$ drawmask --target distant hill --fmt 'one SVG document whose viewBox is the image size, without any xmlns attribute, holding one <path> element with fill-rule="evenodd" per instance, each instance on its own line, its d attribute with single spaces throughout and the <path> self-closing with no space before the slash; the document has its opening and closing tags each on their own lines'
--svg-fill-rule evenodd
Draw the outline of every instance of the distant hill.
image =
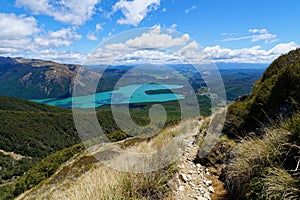
<svg viewBox="0 0 300 200">
<path fill-rule="evenodd" d="M 98 79 L 99 75 L 98 73 L 90 71 L 79 65 L 61 64 L 50 61 L 32 59 L 0 57 L 0 94 L 4 95 L 17 97 L 27 99 L 36 99 L 53 98 L 69 96 L 71 95 L 72 86 L 74 83 L 76 74 L 80 71 L 80 76 L 77 77 L 79 82 L 81 79 L 85 79 L 84 83 L 88 84 L 94 80 Z"/>
<path fill-rule="evenodd" d="M 225 134 L 233 136 L 234 135 L 238 136 L 248 132 L 254 131 L 264 124 L 272 122 L 278 118 L 287 117 L 299 109 L 300 97 L 300 48 L 276 59 L 266 70 L 261 78 L 254 85 L 253 91 L 249 96 L 245 96 L 229 106 L 224 131 Z"/>
<path fill-rule="evenodd" d="M 4 96 L 0 96 L 0 127 L 1 125 L 0 134 L 0 149 L 10 152 L 11 151 L 27 156 L 40 158 L 56 151 L 80 142 L 80 139 L 76 132 L 71 112 L 68 110 L 28 101 L 11 97 Z"/>
<path fill-rule="evenodd" d="M 61 112 L 66 112 L 66 110 L 58 107 L 50 106 L 44 104 L 36 103 L 34 102 L 21 99 L 0 95 L 0 110 L 18 111 L 37 112 L 54 112 L 52 113 Z"/>
</svg>

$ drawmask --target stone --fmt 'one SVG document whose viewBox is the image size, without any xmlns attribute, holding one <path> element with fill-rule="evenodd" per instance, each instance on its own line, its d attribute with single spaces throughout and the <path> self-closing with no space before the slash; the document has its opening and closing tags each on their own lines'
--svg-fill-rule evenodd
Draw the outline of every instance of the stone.
<svg viewBox="0 0 300 200">
<path fill-rule="evenodd" d="M 193 183 L 191 182 L 189 184 L 194 188 L 197 186 Z"/>
<path fill-rule="evenodd" d="M 178 168 L 183 169 L 184 167 L 185 166 L 179 165 L 178 164 Z"/>
<path fill-rule="evenodd" d="M 185 191 L 184 185 L 183 187 L 182 184 L 179 188 L 179 191 L 183 192 L 184 191 Z"/>
<path fill-rule="evenodd" d="M 189 174 L 187 175 L 186 176 L 188 181 L 191 180 L 192 180 L 192 176 Z"/>
<path fill-rule="evenodd" d="M 213 183 L 212 182 L 211 180 L 207 180 L 203 182 L 208 186 L 209 186 Z"/>
<path fill-rule="evenodd" d="M 205 198 L 209 200 L 211 199 L 210 196 L 210 194 L 209 193 L 205 193 L 204 195 L 204 199 Z"/>
<path fill-rule="evenodd" d="M 182 174 L 180 175 L 181 179 L 185 182 L 188 182 L 189 181 L 188 177 L 184 174 Z"/>
<path fill-rule="evenodd" d="M 213 187 L 211 185 L 210 187 L 209 185 L 208 190 L 210 193 L 214 193 L 215 192 Z"/>
</svg>

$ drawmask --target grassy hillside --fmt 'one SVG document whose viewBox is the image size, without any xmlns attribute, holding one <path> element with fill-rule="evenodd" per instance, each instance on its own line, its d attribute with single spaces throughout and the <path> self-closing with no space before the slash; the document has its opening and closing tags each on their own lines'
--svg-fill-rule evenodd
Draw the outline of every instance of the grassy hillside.
<svg viewBox="0 0 300 200">
<path fill-rule="evenodd" d="M 21 176 L 43 158 L 44 158 L 56 152 L 74 145 L 81 142 L 75 127 L 72 114 L 70 110 L 63 109 L 59 108 L 10 97 L 0 96 L 0 151 L 0 164 L 1 168 L 0 179 L 0 188 L 1 194 L 7 193 L 10 185 L 14 183 L 17 177 Z M 119 132 L 113 132 L 118 129 L 112 125 L 112 117 L 108 111 L 99 112 L 99 120 L 103 126 L 105 133 L 112 133 L 107 136 L 113 140 L 123 139 L 128 136 Z M 50 175 L 66 160 L 58 162 L 46 162 L 50 163 L 43 168 L 43 173 Z M 31 177 L 27 178 L 34 181 L 29 185 L 33 186 L 46 177 L 43 176 L 37 179 L 41 174 L 40 172 L 35 174 L 36 180 Z M 17 159 L 11 156 L 11 154 L 18 154 L 21 159 Z M 60 159 L 59 156 L 55 159 Z M 28 188 L 29 186 L 24 187 Z"/>
<path fill-rule="evenodd" d="M 245 199 L 249 200 L 254 199 L 260 200 L 273 199 L 282 199 L 291 200 L 300 198 L 299 163 L 300 151 L 300 131 L 299 127 L 300 121 L 300 115 L 297 113 L 290 119 L 267 129 L 262 137 L 246 138 L 244 142 L 237 145 L 232 151 L 233 157 L 230 159 L 224 175 L 227 189 L 228 189 L 231 195 L 237 199 Z"/>
<path fill-rule="evenodd" d="M 168 166 L 162 169 L 153 172 L 135 173 L 124 172 L 112 169 L 101 162 L 101 158 L 105 160 L 110 159 L 114 162 L 119 162 L 120 165 L 124 165 L 130 158 L 124 158 L 122 154 L 111 156 L 115 149 L 119 147 L 129 152 L 138 153 L 142 152 L 147 153 L 156 151 L 172 141 L 189 137 L 189 133 L 195 129 L 198 124 L 198 120 L 189 120 L 181 123 L 181 124 L 166 128 L 158 135 L 150 139 L 136 138 L 131 138 L 127 140 L 114 143 L 115 147 L 112 149 L 110 144 L 93 146 L 87 151 L 82 151 L 60 167 L 51 177 L 42 172 L 45 167 L 43 163 L 47 163 L 50 159 L 55 159 L 57 155 L 48 157 L 41 162 L 35 167 L 28 171 L 28 175 L 26 175 L 17 180 L 17 184 L 12 188 L 16 193 L 16 188 L 26 188 L 26 184 L 30 183 L 37 175 L 42 174 L 46 178 L 39 184 L 35 187 L 19 196 L 17 199 L 69 199 L 73 200 L 90 199 L 118 199 L 122 200 L 133 199 L 169 199 L 171 189 L 168 185 L 168 181 L 172 178 L 176 168 L 176 164 Z M 63 154 L 60 151 L 58 158 Z M 134 167 L 143 167 L 139 165 Z M 170 149 L 175 148 L 171 146 Z"/>
<path fill-rule="evenodd" d="M 83 145 L 73 146 L 81 141 L 76 131 L 71 110 L 58 108 L 10 97 L 0 96 L 1 105 L 0 116 L 0 150 L 7 152 L 13 152 L 20 155 L 21 159 L 17 160 L 10 156 L 0 152 L 0 163 L 2 167 L 1 173 L 0 190 L 0 195 L 2 199 L 10 199 L 26 190 L 31 188 L 40 182 L 49 177 L 59 168 L 61 164 L 83 149 Z M 104 132 L 110 140 L 114 142 L 127 138 L 129 136 L 122 132 L 115 123 L 109 106 L 104 107 L 97 109 L 97 114 L 99 122 Z M 149 124 L 148 111 L 151 105 L 132 105 L 131 112 L 134 121 L 142 126 Z M 179 121 L 178 112 L 172 109 L 178 108 L 172 103 L 165 103 L 169 115 L 166 126 L 175 124 Z M 120 112 L 116 114 L 121 118 L 124 113 Z M 89 135 L 88 139 L 92 139 Z M 92 136 L 97 138 L 97 135 Z"/>
<path fill-rule="evenodd" d="M 255 83 L 253 91 L 250 95 L 241 98 L 229 106 L 225 124 L 223 131 L 228 137 L 223 137 L 206 159 L 199 158 L 198 161 L 213 166 L 216 172 L 225 183 L 230 195 L 230 199 L 244 199 L 249 200 L 256 199 L 261 200 L 282 199 L 291 200 L 300 198 L 300 169 L 299 171 L 300 157 L 300 113 L 300 48 L 276 59 L 266 70 L 261 78 Z"/>
<path fill-rule="evenodd" d="M 300 49 L 291 52 L 276 59 L 267 69 L 264 73 L 261 79 L 256 82 L 254 86 L 253 91 L 248 97 L 242 100 L 235 102 L 228 107 L 227 119 L 225 124 L 224 133 L 230 136 L 242 136 L 248 132 L 254 131 L 258 128 L 267 123 L 276 120 L 277 118 L 290 116 L 295 111 L 299 109 L 300 97 Z"/>
<path fill-rule="evenodd" d="M 55 152 L 74 145 L 80 142 L 80 139 L 76 132 L 71 113 L 69 110 L 54 107 L 36 103 L 11 97 L 0 96 L 0 151 L 0 164 L 1 168 L 0 179 L 0 191 L 2 191 L 13 183 L 17 177 L 21 176 L 41 159 Z M 12 155 L 18 155 L 17 157 L 13 157 Z"/>
<path fill-rule="evenodd" d="M 61 112 L 67 112 L 65 111 L 67 110 L 56 107 L 46 105 L 33 102 L 21 99 L 11 97 L 0 95 L 0 110 L 16 111 L 33 112 L 50 112 L 54 113 Z"/>
</svg>

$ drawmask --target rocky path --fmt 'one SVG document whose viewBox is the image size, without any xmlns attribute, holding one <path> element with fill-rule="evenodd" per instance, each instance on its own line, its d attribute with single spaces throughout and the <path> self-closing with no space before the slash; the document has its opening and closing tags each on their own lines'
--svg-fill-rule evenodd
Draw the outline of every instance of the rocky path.
<svg viewBox="0 0 300 200">
<path fill-rule="evenodd" d="M 198 145 L 197 136 L 199 128 L 197 128 L 192 134 L 189 140 L 187 140 L 187 147 L 179 163 L 178 167 L 178 171 L 175 175 L 170 184 L 173 186 L 173 195 L 174 199 L 193 200 L 210 200 L 210 194 L 215 192 L 212 186 L 212 181 L 206 178 L 209 174 L 209 170 L 199 164 L 195 164 L 193 161 L 196 157 L 198 150 L 199 146 Z M 199 126 L 201 126 L 201 121 Z"/>
</svg>

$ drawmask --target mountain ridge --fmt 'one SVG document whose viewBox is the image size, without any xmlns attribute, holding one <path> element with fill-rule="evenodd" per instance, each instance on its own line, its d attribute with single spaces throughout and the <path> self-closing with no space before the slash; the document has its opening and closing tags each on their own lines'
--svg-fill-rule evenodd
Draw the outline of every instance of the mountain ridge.
<svg viewBox="0 0 300 200">
<path fill-rule="evenodd" d="M 13 58 L 7 57 L 0 57 L 0 94 L 26 99 L 34 99 L 55 98 L 71 96 L 73 86 L 76 81 L 80 82 L 83 78 L 85 84 L 91 84 L 100 77 L 100 74 L 87 69 L 80 65 L 66 64 L 62 64 L 51 61 L 47 61 L 36 59 Z"/>
</svg>

